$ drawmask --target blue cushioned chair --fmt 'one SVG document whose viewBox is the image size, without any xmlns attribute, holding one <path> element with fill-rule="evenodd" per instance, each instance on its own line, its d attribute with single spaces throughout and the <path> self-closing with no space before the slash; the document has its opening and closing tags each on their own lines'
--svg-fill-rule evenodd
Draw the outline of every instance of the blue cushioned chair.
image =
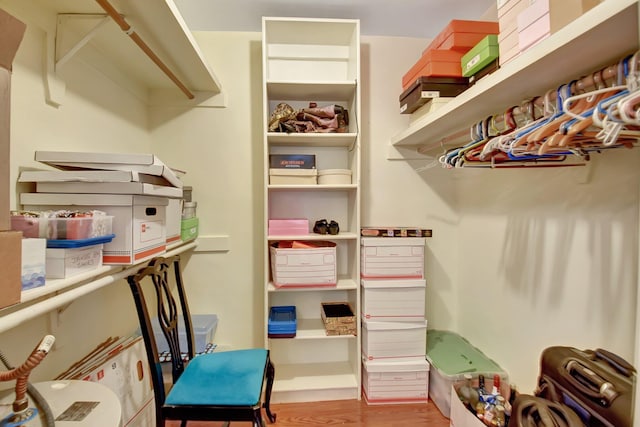
<svg viewBox="0 0 640 427">
<path fill-rule="evenodd" d="M 232 421 L 252 421 L 254 427 L 261 427 L 265 424 L 262 415 L 262 407 L 271 422 L 275 422 L 275 414 L 271 413 L 269 406 L 275 371 L 269 357 L 269 351 L 262 348 L 216 352 L 194 356 L 194 344 L 192 324 L 181 274 L 179 255 L 170 258 L 156 257 L 144 268 L 127 279 L 133 294 L 150 367 L 155 397 L 156 417 L 156 427 L 165 427 L 165 420 L 181 420 L 181 426 L 185 427 L 190 420 L 209 421 L 222 421 L 228 424 Z M 150 306 L 156 306 L 159 323 L 169 346 L 171 357 L 173 385 L 168 393 L 165 389 L 161 365 L 151 322 Z M 183 316 L 188 345 L 186 361 L 180 349 L 177 318 Z M 175 282 L 180 307 L 178 308 L 172 289 L 171 282 Z M 152 284 L 143 285 L 143 278 L 151 278 Z M 152 287 L 154 292 L 148 291 L 146 299 L 144 289 Z M 266 388 L 263 401 L 263 384 L 266 379 Z M 175 275 L 170 274 L 172 268 Z"/>
</svg>

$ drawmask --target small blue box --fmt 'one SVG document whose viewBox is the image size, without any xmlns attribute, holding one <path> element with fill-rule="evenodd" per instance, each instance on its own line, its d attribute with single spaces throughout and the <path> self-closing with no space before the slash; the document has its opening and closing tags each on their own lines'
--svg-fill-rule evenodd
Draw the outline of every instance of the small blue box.
<svg viewBox="0 0 640 427">
<path fill-rule="evenodd" d="M 291 338 L 296 336 L 297 323 L 295 306 L 271 306 L 268 322 L 268 337 L 273 338 Z"/>
</svg>

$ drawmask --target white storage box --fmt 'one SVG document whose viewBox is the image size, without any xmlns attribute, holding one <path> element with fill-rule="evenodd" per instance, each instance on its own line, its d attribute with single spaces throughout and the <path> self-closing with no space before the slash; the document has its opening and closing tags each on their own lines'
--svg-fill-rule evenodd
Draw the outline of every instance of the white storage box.
<svg viewBox="0 0 640 427">
<path fill-rule="evenodd" d="M 425 321 L 425 307 L 426 281 L 414 279 L 400 280 L 396 279 L 390 280 L 370 280 L 362 279 L 361 284 L 362 289 L 361 296 L 361 311 L 363 320 L 380 321 Z"/>
<path fill-rule="evenodd" d="M 191 316 L 194 339 L 194 352 L 199 353 L 204 352 L 207 344 L 212 343 L 217 327 L 218 319 L 216 314 L 192 314 Z M 159 325 L 157 317 L 153 316 L 151 320 L 157 347 L 159 352 L 165 352 L 169 351 L 169 347 L 165 337 Z M 182 353 L 186 353 L 188 350 L 187 338 L 183 320 L 181 315 L 179 315 L 179 321 L 178 332 L 180 349 Z"/>
<path fill-rule="evenodd" d="M 317 169 L 299 169 L 271 168 L 269 171 L 269 183 L 272 185 L 313 185 L 317 184 Z"/>
<path fill-rule="evenodd" d="M 386 362 L 364 360 L 362 368 L 362 385 L 364 398 L 368 404 L 389 404 L 412 403 L 427 403 L 428 398 L 429 365 L 427 360 L 406 362 Z"/>
<path fill-rule="evenodd" d="M 396 238 L 382 237 L 361 238 L 361 277 L 366 278 L 403 278 L 424 279 L 424 254 L 425 238 L 419 237 L 400 237 Z"/>
<path fill-rule="evenodd" d="M 45 285 L 45 268 L 46 258 L 45 254 L 46 246 L 46 239 L 40 238 L 22 238 L 21 261 L 22 265 L 21 272 L 21 286 L 22 290 L 26 290 L 36 288 Z"/>
<path fill-rule="evenodd" d="M 323 170 L 318 170 L 318 185 L 347 185 L 352 183 L 352 171 L 348 169 L 327 169 Z"/>
<path fill-rule="evenodd" d="M 368 360 L 411 361 L 420 361 L 425 360 L 426 352 L 426 348 L 427 322 L 380 322 L 364 321 L 362 324 L 362 352 L 364 357 Z"/>
<path fill-rule="evenodd" d="M 84 247 L 74 248 L 50 248 L 46 249 L 46 278 L 59 279 L 69 277 L 77 274 L 96 269 L 102 266 L 102 254 L 103 244 L 97 244 Z"/>
<path fill-rule="evenodd" d="M 335 286 L 337 282 L 336 249 L 336 244 L 332 242 L 314 241 L 309 243 L 316 247 L 284 248 L 278 247 L 279 242 L 275 242 L 270 246 L 271 266 L 272 279 L 275 286 L 294 287 L 321 286 Z"/>
<path fill-rule="evenodd" d="M 86 210 L 101 210 L 114 217 L 112 230 L 116 237 L 110 242 L 105 244 L 103 250 L 103 264 L 131 264 L 149 259 L 165 252 L 166 246 L 165 213 L 168 199 L 164 197 L 133 195 L 91 194 L 39 193 L 22 193 L 19 198 L 25 210 L 36 210 L 65 209 L 70 208 Z"/>
<path fill-rule="evenodd" d="M 174 198 L 167 199 L 168 204 L 166 208 L 166 244 L 169 245 L 181 242 L 181 231 L 182 209 L 183 200 Z"/>
</svg>

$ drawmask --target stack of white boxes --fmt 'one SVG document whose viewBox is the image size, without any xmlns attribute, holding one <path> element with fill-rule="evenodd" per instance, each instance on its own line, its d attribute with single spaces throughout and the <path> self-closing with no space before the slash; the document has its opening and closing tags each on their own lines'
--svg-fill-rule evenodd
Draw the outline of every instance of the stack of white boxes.
<svg viewBox="0 0 640 427">
<path fill-rule="evenodd" d="M 102 251 L 103 264 L 134 264 L 163 254 L 168 246 L 180 243 L 181 239 L 182 182 L 173 171 L 152 154 L 130 153 L 104 153 L 36 151 L 35 159 L 58 170 L 23 171 L 18 181 L 35 183 L 36 193 L 21 193 L 20 201 L 24 209 L 37 211 L 71 209 L 84 211 L 99 210 L 113 217 L 113 240 L 104 244 Z"/>
<path fill-rule="evenodd" d="M 428 401 L 429 364 L 426 360 L 426 335 L 425 302 L 424 255 L 425 237 L 362 237 L 361 242 L 361 284 L 362 352 L 363 366 L 362 373 L 363 395 L 368 404 L 415 403 Z"/>
</svg>

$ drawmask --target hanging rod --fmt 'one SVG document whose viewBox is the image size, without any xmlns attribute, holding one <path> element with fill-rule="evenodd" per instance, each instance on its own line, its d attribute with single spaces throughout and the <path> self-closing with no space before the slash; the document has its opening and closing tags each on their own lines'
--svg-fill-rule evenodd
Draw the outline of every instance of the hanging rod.
<svg viewBox="0 0 640 427">
<path fill-rule="evenodd" d="M 578 91 L 584 91 L 598 87 L 598 85 L 606 83 L 618 78 L 618 73 L 619 67 L 617 63 L 605 67 L 601 69 L 576 80 L 575 86 Z M 538 108 L 542 108 L 545 101 L 545 94 L 532 98 L 531 100 L 527 99 L 522 101 L 520 105 L 515 106 L 512 111 L 514 115 L 519 115 L 526 114 L 527 104 L 531 103 Z M 469 127 L 455 131 L 440 140 L 441 145 L 450 144 L 459 140 L 470 133 Z M 501 113 L 496 113 L 492 115 L 497 125 L 504 121 L 504 115 Z M 418 147 L 417 152 L 425 155 L 431 152 L 435 148 L 431 147 L 427 148 L 422 147 Z M 549 95 L 548 101 L 555 102 L 557 93 L 554 89 Z M 599 73 L 600 82 L 593 78 Z"/>
<path fill-rule="evenodd" d="M 195 99 L 194 95 L 176 76 L 166 65 L 153 51 L 140 37 L 135 31 L 109 2 L 108 0 L 95 0 L 116 23 L 142 50 L 178 87 L 189 99 Z"/>
</svg>

